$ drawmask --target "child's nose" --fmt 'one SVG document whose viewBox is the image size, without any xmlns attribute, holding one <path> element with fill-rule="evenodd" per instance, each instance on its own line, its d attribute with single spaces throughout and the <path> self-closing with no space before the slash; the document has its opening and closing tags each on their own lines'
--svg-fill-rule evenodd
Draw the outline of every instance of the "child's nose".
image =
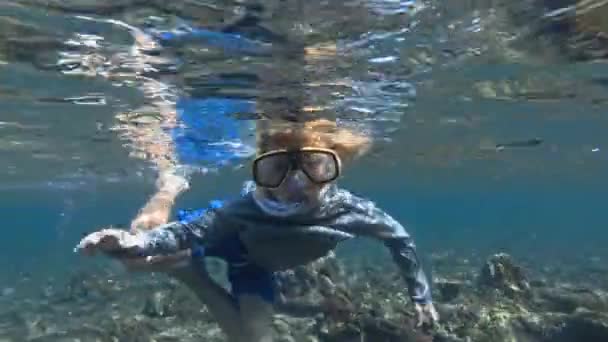
<svg viewBox="0 0 608 342">
<path fill-rule="evenodd" d="M 287 188 L 290 190 L 300 190 L 308 186 L 309 182 L 308 178 L 305 173 L 301 170 L 294 170 L 290 171 L 285 182 L 286 182 Z"/>
</svg>

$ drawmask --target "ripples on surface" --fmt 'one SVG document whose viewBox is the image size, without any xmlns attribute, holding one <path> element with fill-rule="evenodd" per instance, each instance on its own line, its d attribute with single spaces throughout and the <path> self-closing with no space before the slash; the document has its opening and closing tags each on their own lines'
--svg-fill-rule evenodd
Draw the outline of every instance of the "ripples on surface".
<svg viewBox="0 0 608 342">
<path fill-rule="evenodd" d="M 130 125 L 145 125 L 160 120 L 149 100 L 151 95 L 169 101 L 186 93 L 196 97 L 223 96 L 257 99 L 277 112 L 295 105 L 322 109 L 318 114 L 356 123 L 372 130 L 377 139 L 376 155 L 402 168 L 414 167 L 419 171 L 441 167 L 489 175 L 531 175 L 551 170 L 556 175 L 576 177 L 584 172 L 599 175 L 606 165 L 603 149 L 606 140 L 599 129 L 606 122 L 600 110 L 605 101 L 606 69 L 603 64 L 589 64 L 555 41 L 583 41 L 584 32 L 566 32 L 561 23 L 574 9 L 534 6 L 527 2 L 459 2 L 458 6 L 443 2 L 379 1 L 360 2 L 267 2 L 261 22 L 275 32 L 287 32 L 290 39 L 318 49 L 305 60 L 284 51 L 258 55 L 209 46 L 190 44 L 178 49 L 178 58 L 161 54 L 145 59 L 134 57 L 132 34 L 128 25 L 138 28 L 174 29 L 178 25 L 197 25 L 216 29 L 240 16 L 244 10 L 238 3 L 194 1 L 168 5 L 157 2 L 114 1 L 105 3 L 13 1 L 0 4 L 3 48 L 0 95 L 2 99 L 2 159 L 9 171 L 9 180 L 48 181 L 77 173 L 98 174 L 102 177 L 146 166 L 127 157 L 139 148 L 128 139 Z M 249 32 L 253 47 L 273 48 L 259 32 Z M 542 139 L 542 144 L 527 147 L 509 142 Z M 141 75 L 170 81 L 150 85 L 143 81 Z M 522 15 L 529 21 L 521 25 Z"/>
</svg>

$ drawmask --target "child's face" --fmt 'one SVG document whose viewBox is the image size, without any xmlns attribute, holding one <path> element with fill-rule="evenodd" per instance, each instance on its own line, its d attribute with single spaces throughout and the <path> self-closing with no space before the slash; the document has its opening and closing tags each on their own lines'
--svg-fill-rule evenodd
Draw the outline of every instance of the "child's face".
<svg viewBox="0 0 608 342">
<path fill-rule="evenodd" d="M 283 203 L 295 203 L 316 204 L 320 200 L 322 191 L 326 184 L 323 185 L 312 183 L 300 169 L 296 171 L 290 171 L 288 175 L 280 186 L 276 188 L 267 188 L 267 190 L 274 198 Z"/>
<path fill-rule="evenodd" d="M 365 152 L 370 144 L 370 139 L 363 135 L 359 135 L 345 129 L 339 129 L 334 122 L 323 119 L 309 121 L 297 127 L 287 126 L 267 126 L 260 129 L 257 142 L 258 146 L 258 156 L 254 164 L 254 179 L 263 194 L 285 203 L 304 203 L 313 204 L 321 199 L 322 192 L 340 175 L 342 168 L 342 161 L 348 161 Z"/>
<path fill-rule="evenodd" d="M 264 152 L 259 155 L 253 166 L 254 179 L 260 188 L 273 198 L 284 203 L 297 203 L 314 205 L 318 202 L 324 189 L 330 184 L 336 180 L 340 173 L 341 166 L 340 159 L 336 152 L 317 143 L 303 142 L 294 145 L 295 139 L 289 144 L 267 144 Z"/>
</svg>

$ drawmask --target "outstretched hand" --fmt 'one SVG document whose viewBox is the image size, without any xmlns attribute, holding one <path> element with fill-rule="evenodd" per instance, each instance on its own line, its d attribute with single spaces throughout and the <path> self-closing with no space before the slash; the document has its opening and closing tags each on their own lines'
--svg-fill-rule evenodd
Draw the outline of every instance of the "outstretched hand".
<svg viewBox="0 0 608 342">
<path fill-rule="evenodd" d="M 99 252 L 115 258 L 122 262 L 129 271 L 168 272 L 189 265 L 191 253 L 190 250 L 184 250 L 169 254 L 149 254 L 146 248 L 146 242 L 144 233 L 133 232 L 112 228 L 108 228 L 90 234 L 83 238 L 75 248 L 75 252 L 88 256 L 92 256 Z"/>
<path fill-rule="evenodd" d="M 74 251 L 88 256 L 92 256 L 99 252 L 110 255 L 133 256 L 141 255 L 145 249 L 145 240 L 142 234 L 132 233 L 124 230 L 112 228 L 107 228 L 90 234 L 84 237 L 76 247 Z"/>
<path fill-rule="evenodd" d="M 422 327 L 423 325 L 427 325 L 431 326 L 439 321 L 439 315 L 432 303 L 428 303 L 424 304 L 416 303 L 415 307 L 417 315 L 417 327 Z"/>
</svg>

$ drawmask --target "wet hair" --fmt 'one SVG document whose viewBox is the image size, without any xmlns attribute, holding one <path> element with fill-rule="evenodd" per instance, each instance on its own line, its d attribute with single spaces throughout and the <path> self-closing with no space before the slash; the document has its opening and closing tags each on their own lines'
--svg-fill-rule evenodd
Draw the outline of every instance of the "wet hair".
<svg viewBox="0 0 608 342">
<path fill-rule="evenodd" d="M 371 147 L 372 139 L 367 135 L 360 132 L 350 129 L 339 127 L 336 122 L 325 119 L 317 119 L 315 120 L 299 123 L 289 122 L 279 122 L 259 121 L 257 128 L 257 153 L 261 154 L 277 148 L 295 149 L 301 147 L 317 147 L 330 149 L 335 151 L 343 162 L 351 161 L 365 154 Z"/>
</svg>

